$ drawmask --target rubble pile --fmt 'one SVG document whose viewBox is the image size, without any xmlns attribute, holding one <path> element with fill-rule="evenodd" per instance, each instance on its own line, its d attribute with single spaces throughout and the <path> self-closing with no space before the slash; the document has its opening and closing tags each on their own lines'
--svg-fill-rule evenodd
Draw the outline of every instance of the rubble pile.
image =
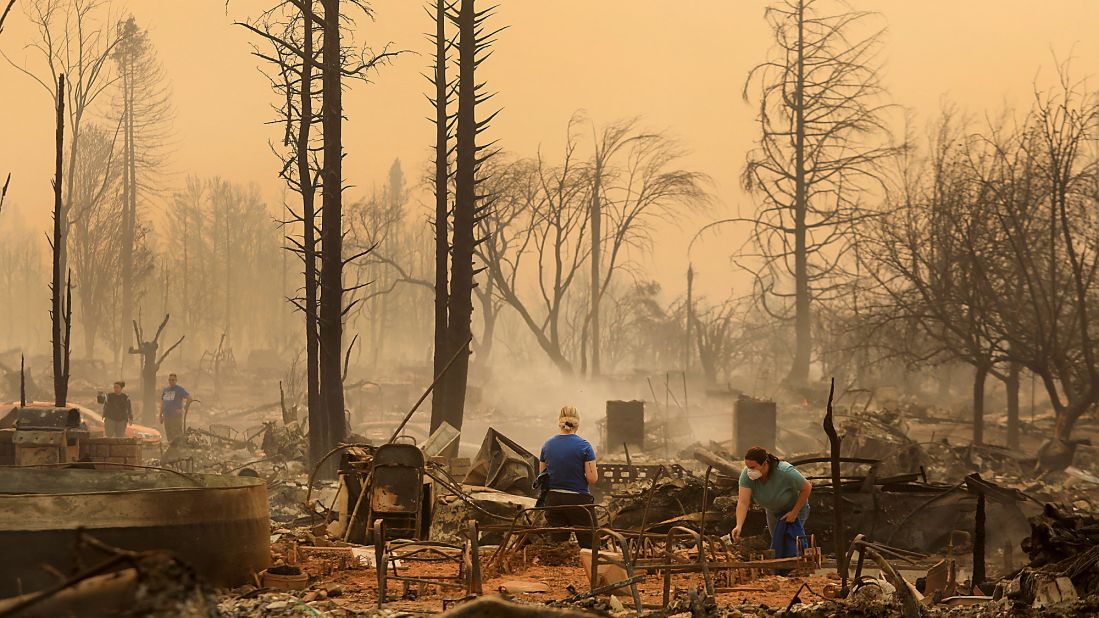
<svg viewBox="0 0 1099 618">
<path fill-rule="evenodd" d="M 126 568 L 104 574 L 96 574 L 110 569 L 89 569 L 48 590 L 0 600 L 0 614 L 16 616 L 54 616 L 87 615 L 90 607 L 95 607 L 95 615 L 119 615 L 200 618 L 215 618 L 219 617 L 216 595 L 193 568 L 165 552 L 141 552 L 116 555 L 115 559 L 125 559 Z"/>
<path fill-rule="evenodd" d="M 1030 519 L 1031 533 L 1021 544 L 1031 561 L 1006 587 L 1008 597 L 1021 604 L 1043 606 L 1099 594 L 1099 518 L 1091 515 L 1078 515 L 1062 512 L 1055 505 L 1047 504 L 1041 514 Z"/>
<path fill-rule="evenodd" d="M 841 455 L 845 457 L 863 458 L 878 460 L 878 474 L 883 477 L 917 472 L 926 462 L 926 455 L 921 447 L 909 435 L 909 428 L 903 416 L 898 411 L 868 411 L 847 418 L 840 427 L 842 444 Z"/>
<path fill-rule="evenodd" d="M 639 482 L 630 486 L 629 490 L 621 494 L 612 495 L 607 501 L 613 527 L 623 529 L 640 529 L 643 520 L 646 520 L 646 528 L 651 531 L 656 524 L 700 512 L 703 495 L 703 480 L 696 476 L 686 476 L 682 478 L 667 478 L 658 481 L 654 487 L 651 482 Z"/>
</svg>

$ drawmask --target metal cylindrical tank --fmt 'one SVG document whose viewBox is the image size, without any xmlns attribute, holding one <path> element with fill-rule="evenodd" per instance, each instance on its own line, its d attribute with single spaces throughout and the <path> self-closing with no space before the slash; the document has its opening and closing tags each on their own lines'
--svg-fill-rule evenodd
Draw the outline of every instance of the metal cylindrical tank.
<svg viewBox="0 0 1099 618">
<path fill-rule="evenodd" d="M 0 596 L 4 597 L 41 589 L 57 582 L 56 575 L 41 567 L 47 565 L 62 573 L 73 573 L 78 529 L 109 545 L 133 551 L 168 550 L 193 567 L 215 586 L 238 586 L 252 581 L 252 574 L 268 567 L 270 534 L 266 484 L 255 478 L 199 474 L 177 474 L 169 471 L 36 468 L 4 468 L 0 468 L 0 546 L 3 558 L 0 562 Z M 101 551 L 83 546 L 79 555 L 80 567 L 86 568 L 105 559 Z"/>
</svg>

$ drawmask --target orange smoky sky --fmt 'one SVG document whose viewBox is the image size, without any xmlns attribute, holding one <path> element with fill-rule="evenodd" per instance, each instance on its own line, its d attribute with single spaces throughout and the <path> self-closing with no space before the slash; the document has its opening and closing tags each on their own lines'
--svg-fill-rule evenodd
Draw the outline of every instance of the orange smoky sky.
<svg viewBox="0 0 1099 618">
<path fill-rule="evenodd" d="M 765 58 L 771 44 L 763 15 L 766 2 L 751 0 L 552 0 L 500 0 L 494 24 L 509 27 L 500 35 L 495 54 L 481 69 L 502 110 L 489 132 L 506 151 L 532 156 L 540 146 L 551 159 L 557 155 L 571 114 L 582 108 L 597 124 L 638 115 L 646 127 L 669 132 L 689 151 L 685 165 L 712 177 L 712 211 L 670 223 L 657 234 L 654 255 L 642 258 L 643 265 L 672 293 L 681 293 L 687 243 L 697 228 L 711 219 L 752 213 L 753 203 L 737 183 L 745 155 L 758 135 L 753 106 L 740 98 L 747 70 Z M 1057 59 L 1072 57 L 1075 76 L 1099 75 L 1099 3 L 1091 0 L 880 0 L 875 2 L 852 0 L 854 8 L 878 11 L 887 30 L 884 41 L 882 76 L 893 101 L 913 113 L 919 133 L 948 100 L 979 119 L 1010 106 L 1027 107 L 1035 80 L 1051 76 Z M 174 120 L 165 180 L 170 190 L 191 173 L 257 183 L 275 209 L 284 196 L 268 141 L 279 136 L 269 125 L 275 100 L 249 46 L 256 38 L 232 22 L 252 16 L 272 2 L 255 0 L 114 0 L 109 9 L 114 19 L 131 13 L 148 32 L 171 85 Z M 365 195 L 381 185 L 392 159 L 399 158 L 412 182 L 421 178 L 434 136 L 424 74 L 433 50 L 423 34 L 433 27 L 421 0 L 375 0 L 375 21 L 361 23 L 355 38 L 374 47 L 410 50 L 373 75 L 371 85 L 354 84 L 346 98 L 345 171 L 351 199 Z M 12 171 L 9 207 L 1 217 L 17 217 L 45 228 L 50 211 L 54 113 L 45 90 L 0 60 L 0 171 Z M 722 236 L 697 242 L 693 255 L 704 291 L 716 295 L 727 294 L 733 271 L 727 257 L 744 230 L 730 229 Z M 29 0 L 18 0 L 0 41 L 0 48 L 19 65 L 33 56 L 24 48 L 35 36 L 23 10 Z M 167 206 L 164 201 L 144 207 L 155 221 Z M 428 202 L 420 189 L 413 201 Z"/>
</svg>

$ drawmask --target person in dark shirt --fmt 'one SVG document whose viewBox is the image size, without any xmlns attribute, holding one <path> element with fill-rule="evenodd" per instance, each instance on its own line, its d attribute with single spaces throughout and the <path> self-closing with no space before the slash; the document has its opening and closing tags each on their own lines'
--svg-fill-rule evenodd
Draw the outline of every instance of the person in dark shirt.
<svg viewBox="0 0 1099 618">
<path fill-rule="evenodd" d="M 125 385 L 121 380 L 113 383 L 113 392 L 107 394 L 104 401 L 103 414 L 105 426 L 105 433 L 107 437 L 125 437 L 125 431 L 128 424 L 132 423 L 133 417 L 131 402 L 127 395 L 122 392 Z"/>
<path fill-rule="evenodd" d="M 560 433 L 548 439 L 543 446 L 540 456 L 540 472 L 547 472 L 549 476 L 545 507 L 577 505 L 591 505 L 594 501 L 589 487 L 597 481 L 596 454 L 590 443 L 576 434 L 580 420 L 578 411 L 573 406 L 564 406 L 559 413 L 558 424 Z M 551 527 L 591 527 L 590 509 L 576 508 L 545 511 L 547 522 Z M 590 549 L 592 545 L 591 534 L 578 534 L 576 539 L 581 547 Z M 549 534 L 552 541 L 561 542 L 568 541 L 570 532 L 557 532 Z"/>
</svg>

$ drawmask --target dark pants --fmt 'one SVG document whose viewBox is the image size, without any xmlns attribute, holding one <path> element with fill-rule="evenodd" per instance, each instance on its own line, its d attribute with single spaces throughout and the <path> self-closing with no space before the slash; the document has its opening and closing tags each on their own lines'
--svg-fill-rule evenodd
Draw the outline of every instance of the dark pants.
<svg viewBox="0 0 1099 618">
<path fill-rule="evenodd" d="M 181 413 L 176 415 L 165 415 L 164 420 L 165 436 L 168 445 L 183 433 L 183 418 Z"/>
<path fill-rule="evenodd" d="M 106 437 L 125 437 L 125 432 L 128 422 L 124 420 L 104 419 Z"/>
<path fill-rule="evenodd" d="M 574 527 L 590 529 L 592 524 L 592 518 L 589 514 L 590 509 L 581 508 L 568 509 L 553 509 L 545 512 L 548 525 L 552 527 Z M 593 504 L 594 498 L 589 494 L 579 494 L 550 491 L 547 495 L 545 505 L 546 507 L 581 505 Z M 592 545 L 592 537 L 590 533 L 576 532 L 578 544 L 583 548 L 590 549 Z M 568 541 L 570 532 L 555 532 L 549 534 L 551 540 L 558 543 Z"/>
</svg>

